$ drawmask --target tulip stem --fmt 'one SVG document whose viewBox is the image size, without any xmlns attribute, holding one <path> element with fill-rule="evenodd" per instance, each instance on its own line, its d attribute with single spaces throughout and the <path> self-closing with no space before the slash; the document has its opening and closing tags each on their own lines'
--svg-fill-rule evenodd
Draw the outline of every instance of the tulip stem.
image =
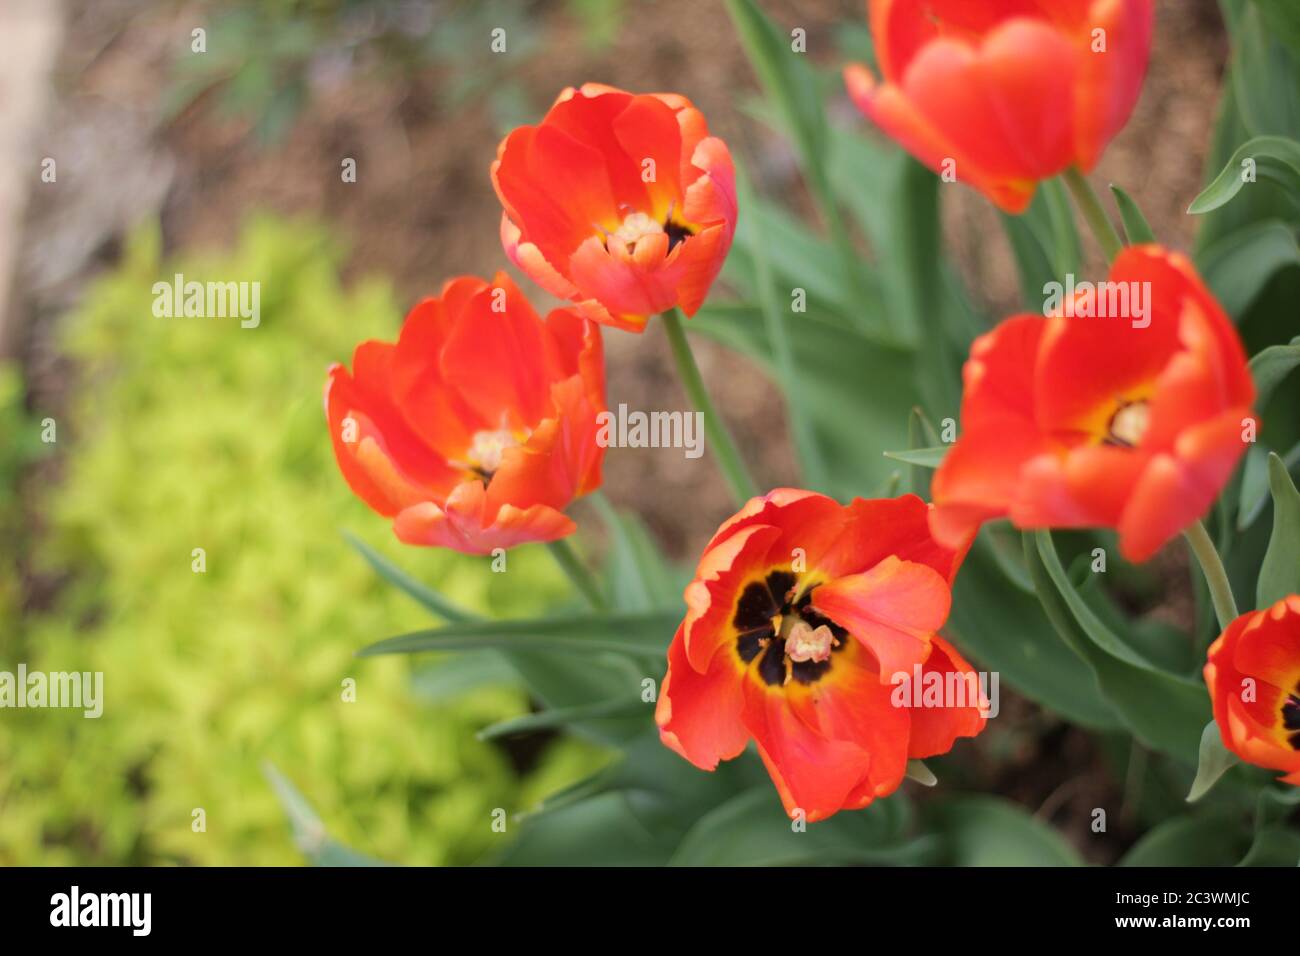
<svg viewBox="0 0 1300 956">
<path fill-rule="evenodd" d="M 1122 249 L 1123 244 L 1113 224 L 1107 215 L 1099 199 L 1084 175 L 1075 167 L 1070 167 L 1061 175 L 1073 196 L 1075 202 L 1105 254 L 1108 262 L 1113 261 Z"/>
<path fill-rule="evenodd" d="M 661 315 L 681 382 L 694 406 L 703 416 L 706 440 L 713 446 L 717 461 L 739 505 L 758 494 L 757 489 L 745 466 L 732 437 L 712 404 L 685 334 L 679 310 L 674 307 Z"/>
<path fill-rule="evenodd" d="M 601 589 L 594 575 L 578 555 L 567 539 L 559 539 L 546 544 L 556 562 L 564 572 L 574 586 L 583 596 L 595 611 L 606 611 L 608 606 Z"/>
<path fill-rule="evenodd" d="M 1238 615 L 1238 610 L 1224 565 L 1203 523 L 1198 520 L 1185 530 L 1184 534 L 1199 563 L 1207 583 L 1221 630 L 1225 629 Z"/>
</svg>

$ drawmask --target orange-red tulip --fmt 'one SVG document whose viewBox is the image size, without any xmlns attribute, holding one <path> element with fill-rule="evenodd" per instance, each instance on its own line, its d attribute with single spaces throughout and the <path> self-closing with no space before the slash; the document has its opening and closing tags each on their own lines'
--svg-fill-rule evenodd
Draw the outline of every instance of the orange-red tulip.
<svg viewBox="0 0 1300 956">
<path fill-rule="evenodd" d="M 572 533 L 575 524 L 562 513 L 571 500 L 600 486 L 603 449 L 596 441 L 597 415 L 604 410 L 604 368 L 599 328 L 568 309 L 556 309 L 543 322 L 506 274 L 498 273 L 491 284 L 472 276 L 447 281 L 439 297 L 423 300 L 407 316 L 396 344 L 370 340 L 355 348 L 351 373 L 342 364 L 331 367 L 325 391 L 326 411 L 337 461 L 352 490 L 379 514 L 393 518 L 396 535 L 405 543 L 447 547 L 473 555 L 532 541 L 551 541 Z"/>
<path fill-rule="evenodd" d="M 810 822 L 844 809 L 858 809 L 898 788 L 909 760 L 947 752 L 957 737 L 977 735 L 985 723 L 976 675 L 955 649 L 936 633 L 946 620 L 950 604 L 950 585 L 964 554 L 934 542 L 927 527 L 927 505 L 914 495 L 890 500 L 856 500 L 846 507 L 816 493 L 783 488 L 751 501 L 720 528 L 707 547 L 685 595 L 688 611 L 671 645 L 656 715 L 663 743 L 706 771 L 741 753 L 753 738 L 789 815 L 801 809 Z M 896 675 L 951 674 L 970 690 L 969 696 L 924 707 L 898 702 Z"/>
<path fill-rule="evenodd" d="M 1103 291 L 1045 319 L 1035 314 L 1012 317 L 975 342 L 964 370 L 962 432 L 933 478 L 931 526 L 937 538 L 954 544 L 967 539 L 983 520 L 1007 516 L 1020 528 L 1111 527 L 1118 530 L 1122 554 L 1131 560 L 1144 560 L 1208 511 L 1258 427 L 1251 413 L 1255 389 L 1237 331 L 1184 256 L 1154 246 L 1127 248 L 1117 257 Z M 1143 315 L 1113 307 L 1127 296 L 1131 304 L 1144 299 Z M 1084 317 L 1105 310 L 1110 317 Z"/>
<path fill-rule="evenodd" d="M 1214 715 L 1225 746 L 1247 763 L 1286 772 L 1283 781 L 1300 786 L 1300 596 L 1291 595 L 1268 608 L 1239 616 L 1210 647 L 1204 674 L 1211 697 Z"/>
<path fill-rule="evenodd" d="M 573 300 L 580 313 L 596 322 L 641 332 L 649 316 L 679 305 L 689 317 L 700 307 L 730 248 L 737 216 L 733 163 L 725 143 L 709 135 L 703 115 L 683 96 L 667 94 L 634 95 L 602 84 L 589 84 L 564 90 L 539 125 L 516 128 L 502 142 L 490 172 L 504 211 L 500 231 L 507 256 L 536 282 L 559 298 Z"/>
<path fill-rule="evenodd" d="M 929 167 L 973 186 L 1004 210 L 1017 214 L 1028 206 L 1037 183 L 1074 166 L 1090 171 L 1108 142 L 1123 128 L 1138 98 L 1147 64 L 1153 25 L 1152 0 L 870 0 L 869 14 L 882 81 L 878 83 L 866 67 L 852 64 L 844 73 L 851 98 L 880 128 Z"/>
</svg>

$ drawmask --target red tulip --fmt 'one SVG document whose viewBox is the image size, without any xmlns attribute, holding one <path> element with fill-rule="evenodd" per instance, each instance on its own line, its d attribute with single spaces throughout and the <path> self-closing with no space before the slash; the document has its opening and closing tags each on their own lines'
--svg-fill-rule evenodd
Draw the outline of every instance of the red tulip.
<svg viewBox="0 0 1300 956">
<path fill-rule="evenodd" d="M 974 671 L 937 632 L 948 616 L 951 582 L 964 554 L 933 541 L 926 526 L 927 505 L 914 495 L 890 500 L 856 500 L 846 507 L 812 492 L 782 489 L 752 500 L 722 526 L 707 547 L 685 595 L 688 611 L 671 645 L 656 715 L 663 743 L 706 771 L 741 753 L 753 738 L 789 815 L 801 810 L 811 822 L 844 809 L 858 809 L 898 788 L 909 760 L 947 752 L 957 737 L 977 735 L 985 723 Z M 899 692 L 898 674 L 913 675 L 916 668 L 930 675 L 958 675 L 971 696 L 923 707 Z"/>
<path fill-rule="evenodd" d="M 1300 786 L 1300 596 L 1292 595 L 1265 609 L 1245 614 L 1235 619 L 1210 647 L 1204 675 L 1210 693 L 1214 715 L 1225 746 L 1243 760 L 1259 766 L 1286 772 L 1283 782 Z"/>
<path fill-rule="evenodd" d="M 1251 410 L 1256 392 L 1236 330 L 1186 258 L 1154 245 L 1125 249 L 1114 262 L 1107 285 L 1090 302 L 1082 296 L 1049 318 L 1026 314 L 1009 319 L 975 342 L 965 368 L 961 434 L 933 478 L 931 527 L 939 540 L 954 544 L 966 540 L 983 520 L 1007 516 L 1020 528 L 1110 527 L 1118 530 L 1122 554 L 1131 560 L 1144 560 L 1209 510 L 1258 427 Z M 1117 314 L 1113 304 L 1128 297 L 1129 307 Z M 1084 317 L 1106 309 L 1110 317 Z"/>
<path fill-rule="evenodd" d="M 733 165 L 725 143 L 709 135 L 704 117 L 685 97 L 669 94 L 635 95 L 607 86 L 590 84 L 564 90 L 539 125 L 516 128 L 502 142 L 490 172 L 504 210 L 500 232 L 508 257 L 542 287 L 559 298 L 572 300 L 581 314 L 599 323 L 641 332 L 649 316 L 679 305 L 689 317 L 699 309 L 732 244 L 737 215 Z"/>
<path fill-rule="evenodd" d="M 1005 211 L 1019 214 L 1029 205 L 1037 182 L 1076 166 L 1087 172 L 1094 166 L 1106 145 L 1125 125 L 1139 95 L 1147 64 L 1153 25 L 1153 0 L 869 0 L 869 16 L 883 83 L 878 83 L 863 65 L 848 66 L 844 76 L 852 100 L 885 132 L 930 168 L 972 185 Z"/>
<path fill-rule="evenodd" d="M 550 541 L 569 535 L 576 526 L 562 512 L 572 499 L 600 487 L 603 450 L 596 441 L 597 415 L 604 410 L 603 352 L 598 328 L 568 309 L 556 309 L 543 322 L 507 275 L 499 272 L 491 284 L 472 276 L 447 281 L 439 297 L 423 300 L 408 314 L 396 344 L 370 340 L 355 349 L 351 373 L 343 365 L 332 365 L 325 391 L 326 410 L 337 462 L 352 490 L 380 515 L 393 518 L 396 535 L 405 543 L 447 547 L 473 555 L 532 541 Z"/>
</svg>

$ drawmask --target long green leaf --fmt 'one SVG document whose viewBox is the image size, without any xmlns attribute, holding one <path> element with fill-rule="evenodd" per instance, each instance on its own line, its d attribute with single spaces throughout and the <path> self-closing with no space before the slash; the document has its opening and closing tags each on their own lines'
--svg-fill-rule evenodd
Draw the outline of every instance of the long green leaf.
<svg viewBox="0 0 1300 956">
<path fill-rule="evenodd" d="M 1155 234 L 1137 204 L 1127 192 L 1117 185 L 1111 184 L 1110 188 L 1119 210 L 1128 244 L 1133 245 L 1147 244 L 1156 242 Z"/>
<path fill-rule="evenodd" d="M 682 841 L 669 863 L 679 866 L 778 866 L 845 864 L 879 865 L 923 862 L 934 855 L 934 840 L 904 841 L 897 826 L 896 797 L 875 803 L 860 813 L 838 815 L 823 822 L 807 824 L 800 829 L 783 813 L 780 802 L 770 786 L 761 784 L 714 809 L 697 821 Z"/>
<path fill-rule="evenodd" d="M 1259 573 L 1256 608 L 1263 609 L 1290 595 L 1300 594 L 1300 495 L 1281 458 L 1274 453 L 1270 453 L 1268 462 L 1269 482 L 1274 508 L 1272 535 Z"/>
<path fill-rule="evenodd" d="M 769 99 L 777 104 L 784 126 L 791 131 L 806 182 L 830 234 L 834 250 L 858 297 L 862 297 L 870 290 L 863 282 L 856 255 L 835 195 L 832 191 L 827 168 L 829 129 L 816 74 L 804 55 L 795 51 L 790 37 L 784 37 L 753 0 L 726 0 L 726 6 L 748 57 Z M 855 311 L 850 315 L 858 328 L 870 328 L 870 322 L 867 313 Z"/>
<path fill-rule="evenodd" d="M 1208 698 L 1201 684 L 1157 668 L 1114 634 L 1072 584 L 1061 565 L 1048 531 L 1041 531 L 1025 539 L 1026 562 L 1044 608 L 1061 637 L 1092 669 L 1101 692 L 1125 726 L 1145 743 L 1156 749 L 1194 763 L 1198 754 L 1200 730 L 1209 719 Z"/>
<path fill-rule="evenodd" d="M 1244 317 L 1273 277 L 1279 270 L 1300 265 L 1300 250 L 1292 227 L 1277 220 L 1265 220 L 1247 225 L 1219 239 L 1206 247 L 1199 257 L 1200 270 L 1216 296 L 1230 316 L 1239 321 Z"/>
<path fill-rule="evenodd" d="M 1300 336 L 1287 345 L 1275 345 L 1264 349 L 1253 357 L 1250 362 L 1250 370 L 1255 382 L 1257 391 L 1256 406 L 1261 409 L 1265 408 L 1274 391 L 1289 374 L 1300 365 Z"/>
<path fill-rule="evenodd" d="M 1249 839 L 1243 827 L 1234 820 L 1221 813 L 1202 816 L 1184 816 L 1168 819 L 1146 833 L 1119 862 L 1120 867 L 1154 867 L 1221 866 L 1225 860 L 1239 859 L 1249 847 Z"/>
<path fill-rule="evenodd" d="M 1023 808 L 1004 799 L 985 796 L 938 798 L 923 807 L 923 817 L 943 838 L 946 855 L 945 862 L 951 865 L 976 867 L 1025 866 L 1080 866 L 1082 862 L 1078 855 L 1054 829 L 1030 816 Z"/>
<path fill-rule="evenodd" d="M 988 532 L 981 532 L 955 581 L 951 615 L 946 629 L 961 651 L 974 659 L 982 669 L 998 672 L 1015 689 L 1057 715 L 1091 729 L 1116 731 L 1123 727 L 1093 681 L 1080 678 L 1081 662 L 1079 656 L 1054 632 L 1037 597 L 1020 589 L 1005 575 L 998 560 L 992 555 Z"/>
<path fill-rule="evenodd" d="M 1199 215 L 1215 210 L 1230 201 L 1248 184 L 1246 160 L 1253 160 L 1255 178 L 1274 182 L 1296 195 L 1300 196 L 1300 143 L 1283 136 L 1259 136 L 1248 141 L 1237 150 L 1218 175 L 1203 192 L 1196 197 L 1187 210 L 1189 214 Z"/>
<path fill-rule="evenodd" d="M 1257 446 L 1249 449 L 1242 474 L 1236 527 L 1238 531 L 1243 531 L 1250 527 L 1262 512 L 1269 498 L 1268 451 Z M 1283 458 L 1283 462 L 1289 473 L 1300 467 L 1300 444 L 1296 444 Z"/>
<path fill-rule="evenodd" d="M 642 716 L 649 720 L 653 711 L 652 707 L 638 698 L 606 701 L 593 704 L 547 710 L 494 723 L 477 733 L 479 739 L 487 740 L 550 729 L 601 718 Z"/>
<path fill-rule="evenodd" d="M 950 448 L 946 445 L 897 451 L 887 451 L 883 452 L 884 457 L 917 467 L 935 469 L 939 467 Z"/>
<path fill-rule="evenodd" d="M 1200 743 L 1197 772 L 1186 799 L 1189 803 L 1199 801 L 1231 767 L 1239 762 L 1239 758 L 1223 745 L 1221 733 L 1217 723 L 1212 720 L 1204 728 Z"/>
<path fill-rule="evenodd" d="M 812 427 L 812 419 L 806 404 L 804 391 L 799 385 L 802 377 L 792 348 L 788 316 L 792 307 L 791 301 L 778 293 L 773 281 L 766 241 L 762 234 L 742 220 L 740 230 L 749 230 L 749 246 L 755 269 L 757 298 L 767 326 L 768 335 L 779 380 L 786 386 L 783 390 L 791 425 L 792 435 L 804 476 L 804 485 L 812 490 L 825 491 L 828 483 L 827 468 L 824 455 Z M 743 166 L 736 164 L 736 183 L 741 208 L 750 206 L 754 192 Z"/>
<path fill-rule="evenodd" d="M 479 617 L 459 607 L 439 593 L 415 580 L 396 565 L 351 533 L 344 531 L 343 535 L 350 545 L 357 550 L 378 575 L 402 591 L 439 617 L 455 622 L 475 620 Z"/>
<path fill-rule="evenodd" d="M 522 651 L 561 651 L 573 653 L 612 653 L 642 659 L 662 659 L 680 616 L 678 612 L 650 612 L 646 613 L 621 613 L 519 620 L 464 622 L 393 637 L 368 646 L 357 652 L 360 657 L 442 650 L 460 650 L 499 648 Z"/>
<path fill-rule="evenodd" d="M 314 865 L 334 867 L 381 867 L 389 864 L 357 852 L 329 836 L 322 821 L 306 799 L 283 774 L 268 762 L 263 765 L 263 772 L 281 803 L 290 822 L 296 845 Z"/>
</svg>

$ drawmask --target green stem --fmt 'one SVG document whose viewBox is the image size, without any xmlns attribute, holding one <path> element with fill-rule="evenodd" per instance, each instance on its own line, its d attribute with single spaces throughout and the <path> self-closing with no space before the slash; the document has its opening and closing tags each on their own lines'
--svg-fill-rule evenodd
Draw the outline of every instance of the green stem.
<svg viewBox="0 0 1300 956">
<path fill-rule="evenodd" d="M 1071 167 L 1061 175 L 1073 196 L 1076 204 L 1101 247 L 1108 261 L 1113 261 L 1123 247 L 1123 243 L 1095 193 L 1085 177 L 1076 167 Z"/>
<path fill-rule="evenodd" d="M 607 603 L 597 581 L 592 573 L 579 557 L 567 538 L 546 543 L 547 547 L 555 560 L 574 586 L 583 596 L 594 610 L 601 611 L 607 610 Z"/>
<path fill-rule="evenodd" d="M 679 310 L 674 307 L 661 315 L 681 382 L 695 408 L 703 415 L 706 438 L 713 447 L 719 465 L 738 504 L 742 504 L 759 493 L 750 476 L 730 434 L 711 402 L 684 331 Z"/>
<path fill-rule="evenodd" d="M 1202 522 L 1198 520 L 1183 532 L 1200 565 L 1208 586 L 1221 630 L 1226 628 L 1238 615 L 1238 611 L 1226 571 L 1212 540 Z"/>
</svg>

